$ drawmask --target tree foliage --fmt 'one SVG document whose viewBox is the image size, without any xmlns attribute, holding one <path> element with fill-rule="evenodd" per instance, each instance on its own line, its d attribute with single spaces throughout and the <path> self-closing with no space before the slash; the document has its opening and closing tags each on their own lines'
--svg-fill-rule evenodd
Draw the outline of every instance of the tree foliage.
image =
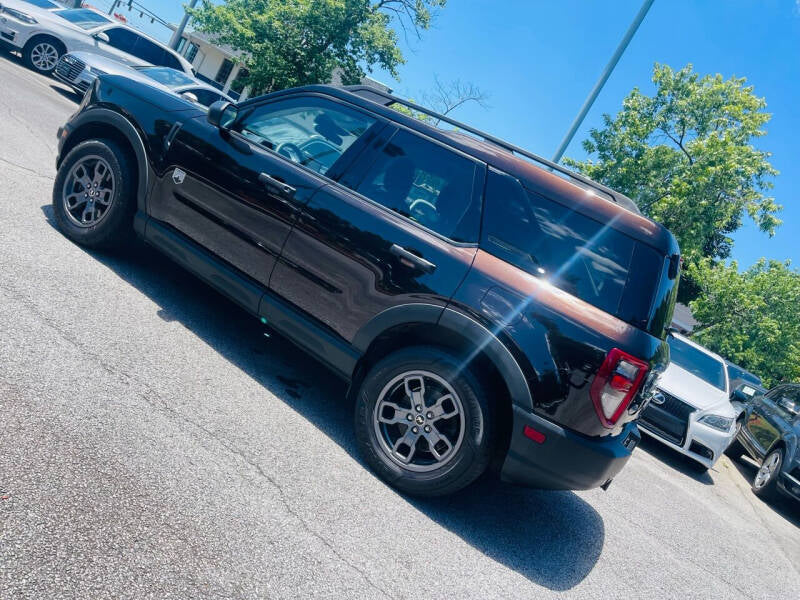
<svg viewBox="0 0 800 600">
<path fill-rule="evenodd" d="M 752 86 L 746 86 L 744 78 L 723 79 L 720 74 L 701 76 L 689 65 L 677 71 L 657 63 L 654 70 L 655 93 L 649 97 L 636 88 L 624 100 L 622 110 L 614 117 L 604 115 L 602 129 L 592 129 L 583 146 L 592 158 L 582 162 L 567 159 L 567 163 L 589 176 L 631 197 L 643 213 L 668 227 L 678 238 L 684 258 L 691 264 L 697 264 L 701 258 L 723 259 L 729 256 L 733 242 L 729 235 L 741 227 L 744 215 L 748 214 L 770 237 L 781 222 L 777 216 L 781 208 L 767 193 L 772 186 L 771 178 L 777 174 L 769 162 L 770 154 L 753 146 L 754 141 L 765 134 L 764 127 L 771 117 L 765 110 L 766 101 L 754 94 Z"/>
<path fill-rule="evenodd" d="M 800 303 L 800 272 L 791 268 L 789 262 L 769 261 L 763 259 L 741 274 L 735 261 L 728 265 L 713 265 L 707 259 L 691 267 L 695 280 L 701 282 L 701 295 L 690 306 L 695 317 L 700 323 L 691 336 L 697 341 L 732 361 L 761 376 L 768 386 L 784 381 L 800 381 L 800 319 L 797 314 Z"/>
<path fill-rule="evenodd" d="M 417 35 L 429 28 L 437 10 L 445 6 L 446 0 L 227 0 L 219 5 L 210 0 L 203 0 L 202 5 L 191 11 L 196 29 L 213 34 L 215 40 L 242 52 L 242 61 L 249 71 L 248 82 L 254 89 L 266 92 L 295 86 L 329 81 L 334 70 L 340 69 L 343 83 L 348 84 L 358 83 L 365 75 L 364 69 L 383 68 L 395 76 L 397 67 L 405 61 L 398 45 L 398 30 L 406 36 Z"/>
</svg>

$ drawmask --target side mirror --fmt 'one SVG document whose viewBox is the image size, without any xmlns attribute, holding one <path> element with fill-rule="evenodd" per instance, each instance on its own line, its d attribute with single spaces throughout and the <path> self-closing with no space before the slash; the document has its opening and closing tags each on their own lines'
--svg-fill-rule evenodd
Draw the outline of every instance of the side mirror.
<svg viewBox="0 0 800 600">
<path fill-rule="evenodd" d="M 108 35 L 104 32 L 99 32 L 95 34 L 94 33 L 94 38 L 107 44 L 110 43 L 110 39 Z"/>
<path fill-rule="evenodd" d="M 194 93 L 188 91 L 181 94 L 181 97 L 191 102 L 195 103 L 199 103 L 199 99 L 198 98 Z"/>
<path fill-rule="evenodd" d="M 227 101 L 219 100 L 210 105 L 207 114 L 207 119 L 209 123 L 223 131 L 228 131 L 235 121 L 238 114 L 238 110 L 236 106 Z"/>
</svg>

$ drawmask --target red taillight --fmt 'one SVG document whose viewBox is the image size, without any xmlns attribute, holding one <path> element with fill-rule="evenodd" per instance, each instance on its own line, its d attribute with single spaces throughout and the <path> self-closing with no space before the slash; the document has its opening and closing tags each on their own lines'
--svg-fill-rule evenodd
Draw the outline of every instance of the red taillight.
<svg viewBox="0 0 800 600">
<path fill-rule="evenodd" d="M 597 374 L 590 388 L 590 394 L 600 421 L 605 427 L 609 428 L 614 426 L 628 406 L 640 387 L 648 370 L 647 363 L 621 350 L 614 348 L 608 354 Z"/>
</svg>

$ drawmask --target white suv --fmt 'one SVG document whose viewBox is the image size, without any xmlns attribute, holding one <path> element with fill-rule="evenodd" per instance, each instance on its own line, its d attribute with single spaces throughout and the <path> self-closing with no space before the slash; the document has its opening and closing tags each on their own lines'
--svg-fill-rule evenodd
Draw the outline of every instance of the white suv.
<svg viewBox="0 0 800 600">
<path fill-rule="evenodd" d="M 41 8 L 30 3 L 17 0 L 0 0 L 0 41 L 21 52 L 25 63 L 31 68 L 43 74 L 51 74 L 63 53 L 75 51 L 86 51 L 127 62 L 136 59 L 153 65 L 171 67 L 193 76 L 192 67 L 185 59 L 164 45 L 92 9 L 63 9 Z"/>
<path fill-rule="evenodd" d="M 729 401 L 729 381 L 725 362 L 721 357 L 680 335 L 673 333 L 667 338 L 670 349 L 670 364 L 660 378 L 648 405 L 640 416 L 639 423 L 641 430 L 679 452 L 692 458 L 705 468 L 712 467 L 734 437 L 737 412 Z"/>
</svg>

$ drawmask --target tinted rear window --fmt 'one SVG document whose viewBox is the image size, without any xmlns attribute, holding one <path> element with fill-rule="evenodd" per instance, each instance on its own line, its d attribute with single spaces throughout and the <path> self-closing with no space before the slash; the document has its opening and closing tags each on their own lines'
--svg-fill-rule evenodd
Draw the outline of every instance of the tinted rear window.
<svg viewBox="0 0 800 600">
<path fill-rule="evenodd" d="M 613 223 L 600 223 L 563 205 L 527 190 L 513 177 L 491 170 L 487 184 L 481 247 L 532 274 L 547 280 L 557 287 L 607 312 L 643 328 L 647 324 L 654 293 L 658 288 L 665 260 L 653 250 L 612 228 Z"/>
</svg>

